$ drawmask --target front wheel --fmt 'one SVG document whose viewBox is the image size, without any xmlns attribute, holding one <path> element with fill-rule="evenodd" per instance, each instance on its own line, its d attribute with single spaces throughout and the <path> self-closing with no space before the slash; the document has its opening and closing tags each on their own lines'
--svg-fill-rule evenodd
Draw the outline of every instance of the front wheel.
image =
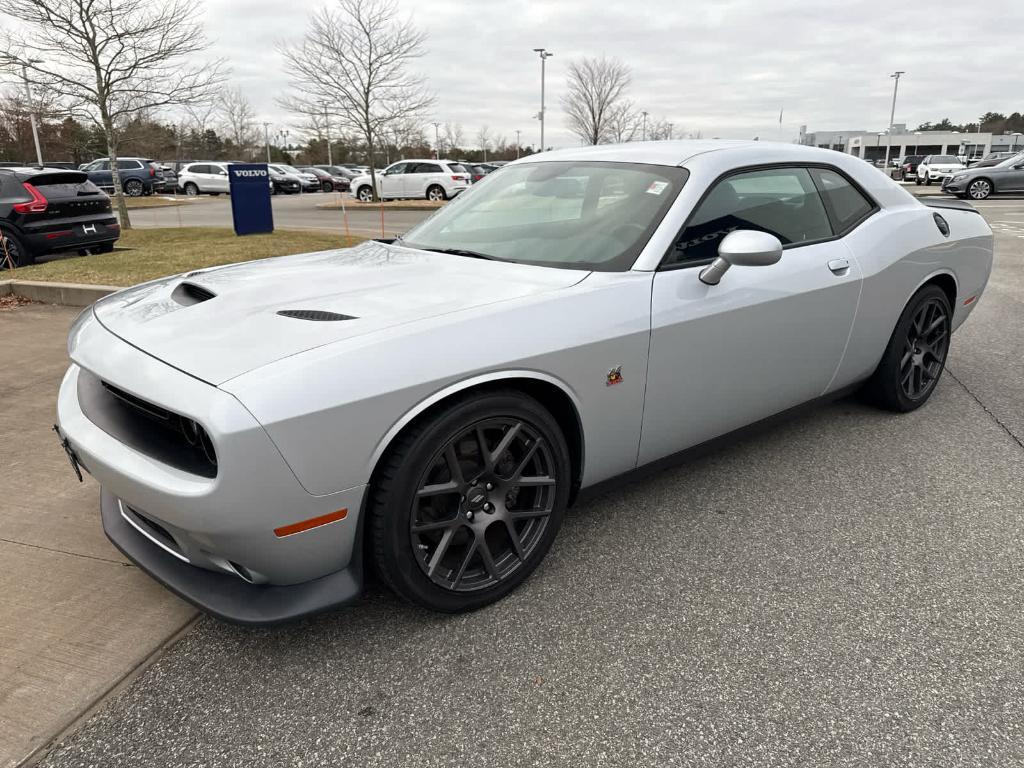
<svg viewBox="0 0 1024 768">
<path fill-rule="evenodd" d="M 332 183 L 328 181 L 323 181 L 321 187 L 322 192 L 329 193 L 335 191 Z"/>
<path fill-rule="evenodd" d="M 426 192 L 426 198 L 431 201 L 436 202 L 444 201 L 446 198 L 445 190 L 440 185 L 432 185 Z"/>
<path fill-rule="evenodd" d="M 968 185 L 968 193 L 972 200 L 983 200 L 988 198 L 992 193 L 992 184 L 986 179 L 977 179 Z"/>
<path fill-rule="evenodd" d="M 932 184 L 932 180 L 930 176 L 931 175 L 927 175 L 924 182 L 926 186 L 930 186 Z"/>
<path fill-rule="evenodd" d="M 911 298 L 900 317 L 877 369 L 865 387 L 865 392 L 879 407 L 898 412 L 908 412 L 921 406 L 929 399 L 943 370 L 950 344 L 952 311 L 946 293 L 936 285 L 926 285 Z"/>
<path fill-rule="evenodd" d="M 371 188 L 368 186 L 363 186 L 359 188 L 357 193 L 357 197 L 360 202 L 367 203 L 372 202 L 373 198 L 373 194 Z"/>
<path fill-rule="evenodd" d="M 544 558 L 561 524 L 572 480 L 567 444 L 554 418 L 535 399 L 516 391 L 478 392 L 455 402 L 405 433 L 383 460 L 374 477 L 369 513 L 369 535 L 376 567 L 384 582 L 402 598 L 440 612 L 455 613 L 480 608 L 505 596 L 529 576 Z"/>
</svg>

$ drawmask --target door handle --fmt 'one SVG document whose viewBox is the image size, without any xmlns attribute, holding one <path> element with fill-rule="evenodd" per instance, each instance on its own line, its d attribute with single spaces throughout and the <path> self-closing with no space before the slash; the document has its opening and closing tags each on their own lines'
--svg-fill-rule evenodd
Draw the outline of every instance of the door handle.
<svg viewBox="0 0 1024 768">
<path fill-rule="evenodd" d="M 837 258 L 829 261 L 827 265 L 830 271 L 837 275 L 844 275 L 849 269 L 850 265 L 847 258 Z"/>
</svg>

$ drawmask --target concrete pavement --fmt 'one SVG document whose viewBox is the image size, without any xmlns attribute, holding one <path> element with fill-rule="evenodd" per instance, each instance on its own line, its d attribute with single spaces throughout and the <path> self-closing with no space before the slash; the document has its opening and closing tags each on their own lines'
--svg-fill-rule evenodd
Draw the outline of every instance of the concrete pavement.
<svg viewBox="0 0 1024 768">
<path fill-rule="evenodd" d="M 0 391 L 4 400 L 0 413 L 0 684 L 0 767 L 14 766 L 61 731 L 190 621 L 195 611 L 144 576 L 107 541 L 97 523 L 98 490 L 94 482 L 79 484 L 51 429 L 54 417 L 56 391 L 67 364 L 64 336 L 78 309 L 36 305 L 0 312 Z"/>
<path fill-rule="evenodd" d="M 289 627 L 253 631 L 205 619 L 44 760 L 45 766 L 342 765 L 378 766 L 643 765 L 944 765 L 1008 765 L 1024 763 L 1024 425 L 1024 365 L 1019 350 L 1024 322 L 1024 204 L 1002 199 L 980 205 L 997 233 L 997 262 L 986 294 L 968 324 L 955 336 L 948 371 L 927 408 L 897 417 L 848 400 L 811 411 L 711 455 L 588 500 L 572 511 L 546 563 L 525 586 L 500 604 L 467 616 L 443 617 L 417 611 L 373 587 L 363 603 Z M 48 426 L 70 312 L 36 307 L 0 314 L 0 337 L 6 363 L 12 316 L 27 349 L 16 361 L 42 383 L 22 407 L 30 415 L 1 425 L 7 444 L 28 444 L 32 469 L 19 473 L 30 488 L 4 487 L 4 497 L 26 498 L 3 530 L 36 530 L 35 545 L 116 558 L 98 531 L 94 492 L 74 486 L 55 443 L 46 450 L 39 422 Z M 135 572 L 131 589 L 107 589 L 108 572 L 80 574 L 76 595 L 104 619 L 124 601 L 145 598 L 153 615 L 180 609 L 178 602 Z M 101 636 L 123 646 L 131 621 L 116 617 Z M 14 618 L 27 624 L 39 601 Z M 41 605 L 62 594 L 57 583 Z M 7 378 L 24 391 L 22 375 Z M 56 620 L 42 614 L 40 630 Z"/>
</svg>

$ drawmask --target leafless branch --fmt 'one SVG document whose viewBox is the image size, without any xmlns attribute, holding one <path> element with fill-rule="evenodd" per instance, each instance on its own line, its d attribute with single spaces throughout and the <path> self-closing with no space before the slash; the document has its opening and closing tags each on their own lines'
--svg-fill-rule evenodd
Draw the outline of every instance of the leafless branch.
<svg viewBox="0 0 1024 768">
<path fill-rule="evenodd" d="M 586 144 L 598 144 L 611 140 L 611 122 L 616 110 L 625 99 L 626 91 L 631 81 L 630 68 L 620 60 L 602 58 L 584 58 L 570 63 L 566 95 L 561 100 L 567 115 L 570 130 Z"/>
</svg>

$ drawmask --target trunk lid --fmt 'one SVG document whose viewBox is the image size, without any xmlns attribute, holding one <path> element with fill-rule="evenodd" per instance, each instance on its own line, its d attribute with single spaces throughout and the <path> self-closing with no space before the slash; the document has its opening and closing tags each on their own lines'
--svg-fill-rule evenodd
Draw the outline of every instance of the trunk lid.
<svg viewBox="0 0 1024 768">
<path fill-rule="evenodd" d="M 214 386 L 261 366 L 310 349 L 413 322 L 525 296 L 569 287 L 583 280 L 589 272 L 483 260 L 369 242 L 354 248 L 275 258 L 200 271 L 147 283 L 112 295 L 93 306 L 97 318 L 107 329 L 132 345 Z M 322 317 L 322 312 L 343 316 L 339 318 Z"/>
</svg>

